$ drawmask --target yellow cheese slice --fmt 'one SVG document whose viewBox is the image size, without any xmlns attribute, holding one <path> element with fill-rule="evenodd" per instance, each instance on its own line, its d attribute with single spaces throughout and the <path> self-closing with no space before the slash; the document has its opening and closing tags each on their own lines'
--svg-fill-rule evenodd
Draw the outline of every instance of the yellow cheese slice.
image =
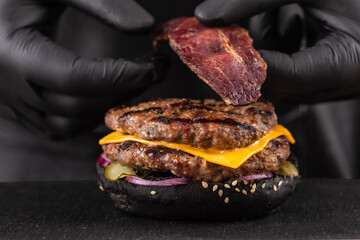
<svg viewBox="0 0 360 240">
<path fill-rule="evenodd" d="M 296 142 L 290 132 L 284 127 L 281 125 L 276 125 L 276 127 L 265 136 L 247 147 L 228 150 L 221 150 L 212 148 L 208 149 L 202 149 L 193 147 L 189 145 L 184 144 L 170 143 L 162 141 L 153 141 L 145 140 L 133 135 L 125 135 L 118 132 L 113 132 L 102 138 L 99 142 L 100 145 L 112 143 L 119 143 L 127 141 L 134 141 L 142 143 L 148 145 L 160 145 L 169 148 L 183 151 L 191 154 L 197 156 L 201 157 L 207 161 L 232 168 L 237 168 L 253 155 L 263 150 L 269 141 L 283 135 L 293 144 Z"/>
</svg>

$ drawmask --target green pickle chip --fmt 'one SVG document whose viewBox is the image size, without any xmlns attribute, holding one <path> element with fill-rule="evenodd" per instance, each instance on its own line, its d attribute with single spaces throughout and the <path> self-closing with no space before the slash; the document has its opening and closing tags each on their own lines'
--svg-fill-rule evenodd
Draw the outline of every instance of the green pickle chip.
<svg viewBox="0 0 360 240">
<path fill-rule="evenodd" d="M 105 176 L 108 180 L 113 181 L 115 181 L 121 178 L 123 178 L 127 176 L 137 176 L 135 172 L 131 167 L 123 165 L 117 162 L 112 162 L 108 167 L 107 165 L 105 172 Z"/>
<path fill-rule="evenodd" d="M 299 174 L 298 170 L 296 168 L 291 162 L 287 161 L 285 161 L 275 173 L 279 175 L 286 176 L 298 176 Z"/>
</svg>

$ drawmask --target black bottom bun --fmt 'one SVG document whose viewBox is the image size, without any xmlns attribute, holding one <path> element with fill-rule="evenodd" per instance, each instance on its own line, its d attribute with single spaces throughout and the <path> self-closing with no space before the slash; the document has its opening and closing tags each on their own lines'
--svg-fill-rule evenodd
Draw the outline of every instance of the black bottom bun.
<svg viewBox="0 0 360 240">
<path fill-rule="evenodd" d="M 105 168 L 97 164 L 98 181 L 100 189 L 108 193 L 115 203 L 115 206 L 132 215 L 162 219 L 181 220 L 235 220 L 261 217 L 273 211 L 291 195 L 299 181 L 300 177 L 286 177 L 274 174 L 273 178 L 267 179 L 255 180 L 247 182 L 233 182 L 237 179 L 233 179 L 223 183 L 206 183 L 199 181 L 195 181 L 184 185 L 162 186 L 142 186 L 129 183 L 123 179 L 112 182 L 105 178 L 104 174 Z M 289 160 L 293 163 L 296 159 L 292 155 Z"/>
</svg>

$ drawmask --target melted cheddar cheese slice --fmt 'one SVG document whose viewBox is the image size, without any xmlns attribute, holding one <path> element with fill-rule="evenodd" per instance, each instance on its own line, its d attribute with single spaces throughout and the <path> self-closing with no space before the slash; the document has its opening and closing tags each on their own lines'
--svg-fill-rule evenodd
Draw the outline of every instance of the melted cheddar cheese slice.
<svg viewBox="0 0 360 240">
<path fill-rule="evenodd" d="M 118 132 L 113 132 L 102 138 L 99 142 L 100 145 L 112 143 L 119 143 L 127 141 L 133 141 L 148 145 L 158 145 L 177 150 L 180 150 L 191 154 L 197 156 L 201 157 L 207 161 L 232 168 L 237 168 L 253 155 L 263 150 L 269 141 L 283 135 L 293 144 L 296 142 L 290 132 L 284 127 L 281 125 L 276 125 L 276 127 L 265 136 L 247 147 L 228 150 L 221 150 L 212 148 L 208 149 L 202 149 L 193 147 L 189 145 L 184 144 L 170 143 L 162 141 L 151 141 L 142 139 L 133 135 L 125 135 Z"/>
</svg>

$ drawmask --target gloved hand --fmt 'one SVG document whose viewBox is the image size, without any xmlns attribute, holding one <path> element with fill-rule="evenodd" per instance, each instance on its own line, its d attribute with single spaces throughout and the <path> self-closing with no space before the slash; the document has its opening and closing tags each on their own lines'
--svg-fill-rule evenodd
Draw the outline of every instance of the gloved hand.
<svg viewBox="0 0 360 240">
<path fill-rule="evenodd" d="M 94 127 L 103 121 L 103 113 L 107 108 L 120 101 L 133 96 L 161 79 L 163 74 L 161 64 L 155 60 L 138 62 L 121 59 L 114 59 L 104 58 L 94 59 L 84 58 L 56 44 L 46 33 L 55 26 L 61 15 L 68 6 L 73 7 L 103 21 L 121 31 L 129 33 L 143 33 L 149 31 L 154 23 L 154 18 L 133 0 L 97 0 L 91 1 L 77 0 L 3 0 L 0 3 L 0 101 L 6 104 L 15 114 L 14 118 L 25 126 L 37 132 L 44 132 L 49 136 L 65 137 Z"/>
<path fill-rule="evenodd" d="M 250 34 L 258 45 L 270 50 L 259 50 L 268 66 L 266 85 L 270 88 L 272 92 L 282 97 L 296 101 L 311 102 L 353 97 L 360 95 L 360 1 L 356 0 L 331 1 L 325 0 L 278 0 L 274 1 L 264 0 L 207 0 L 198 6 L 195 11 L 195 15 L 202 23 L 212 25 L 223 25 L 232 23 L 255 16 L 250 21 Z M 299 20 L 289 12 L 284 15 L 280 8 L 284 5 L 297 2 L 304 11 L 306 35 L 306 48 L 300 50 L 301 24 Z M 286 51 L 295 47 L 296 51 Z M 272 39 L 272 43 L 265 43 Z"/>
</svg>

